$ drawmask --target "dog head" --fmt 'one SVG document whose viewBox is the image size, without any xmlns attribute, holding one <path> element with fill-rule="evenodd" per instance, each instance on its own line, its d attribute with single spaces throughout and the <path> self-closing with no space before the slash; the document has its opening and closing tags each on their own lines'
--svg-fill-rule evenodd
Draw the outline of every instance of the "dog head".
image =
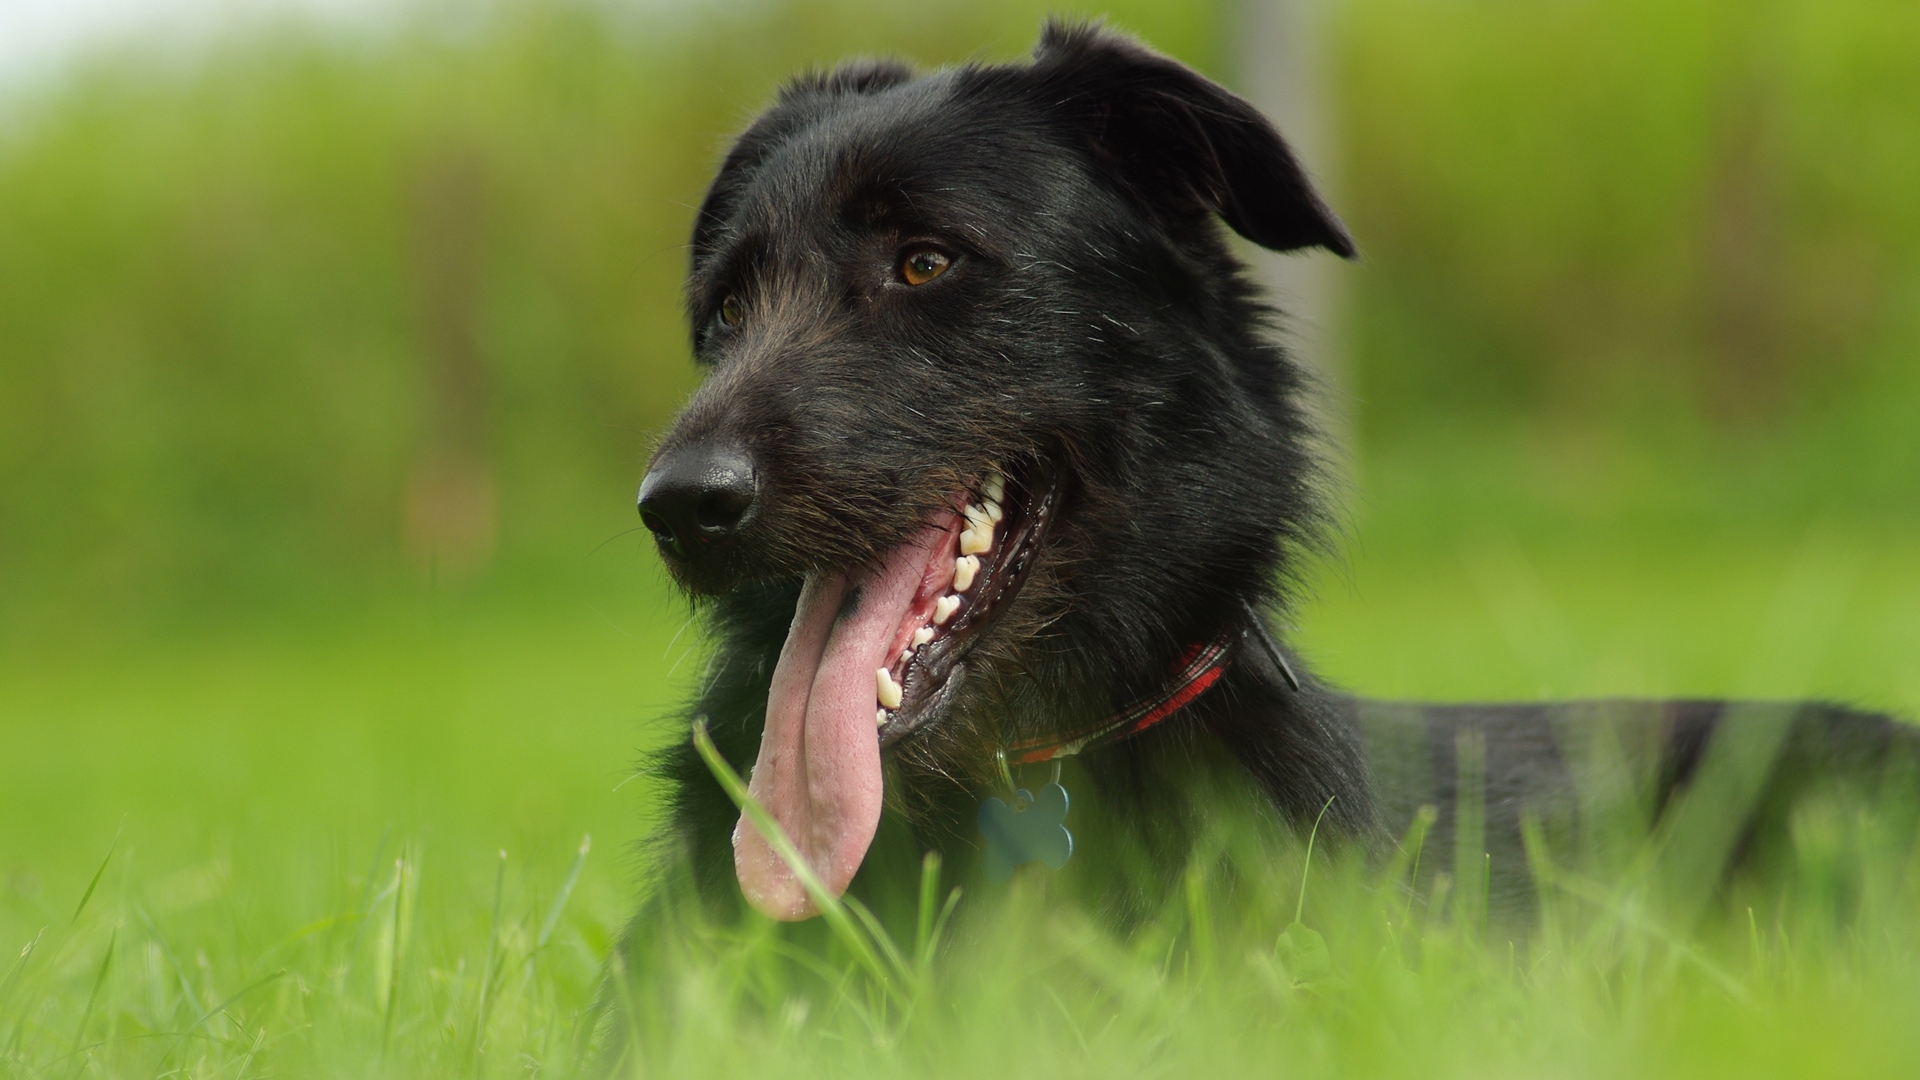
<svg viewBox="0 0 1920 1080">
<path fill-rule="evenodd" d="M 677 579 L 695 595 L 719 595 L 780 580 L 804 583 L 773 672 L 753 788 L 831 888 L 844 889 L 872 839 L 883 799 L 882 749 L 891 748 L 900 799 L 929 778 L 977 776 L 996 742 L 1106 712 L 1161 673 L 1184 645 L 1217 632 L 1242 597 L 1266 595 L 1290 550 L 1315 538 L 1318 508 L 1295 367 L 1263 335 L 1265 312 L 1214 220 L 1275 251 L 1319 247 L 1351 256 L 1352 243 L 1273 127 L 1248 104 L 1176 62 L 1098 28 L 1048 26 L 1031 64 L 963 67 L 920 76 L 893 64 L 862 64 L 796 82 L 734 144 L 696 217 L 688 291 L 694 350 L 707 379 L 658 449 L 640 491 L 640 511 Z M 783 918 L 811 913 L 803 891 L 751 827 L 736 834 L 736 866 L 750 902 Z"/>
</svg>

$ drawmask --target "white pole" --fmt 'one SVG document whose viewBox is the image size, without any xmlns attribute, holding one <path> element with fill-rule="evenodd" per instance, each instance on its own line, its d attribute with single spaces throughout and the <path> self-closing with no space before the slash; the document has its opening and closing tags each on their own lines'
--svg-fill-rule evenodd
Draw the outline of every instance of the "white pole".
<svg viewBox="0 0 1920 1080">
<path fill-rule="evenodd" d="M 1232 57 L 1240 90 L 1248 100 L 1273 120 L 1329 205 L 1338 213 L 1342 205 L 1337 167 L 1340 150 L 1331 103 L 1331 0 L 1235 0 L 1230 12 L 1236 54 Z M 1342 326 L 1344 282 L 1347 263 L 1321 250 L 1283 255 L 1253 248 L 1252 261 L 1258 275 L 1283 313 L 1283 342 L 1323 382 L 1316 411 L 1326 433 L 1343 446 L 1349 434 L 1353 382 L 1345 360 Z"/>
</svg>

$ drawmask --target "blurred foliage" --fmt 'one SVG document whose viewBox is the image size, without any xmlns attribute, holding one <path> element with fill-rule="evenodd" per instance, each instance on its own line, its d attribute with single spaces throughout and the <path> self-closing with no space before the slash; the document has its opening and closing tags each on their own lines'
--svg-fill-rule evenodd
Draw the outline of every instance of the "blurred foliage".
<svg viewBox="0 0 1920 1080">
<path fill-rule="evenodd" d="M 1518 417 L 1593 441 L 1596 428 L 1665 429 L 1669 443 L 1695 436 L 1742 447 L 1785 435 L 1798 456 L 1820 453 L 1818 476 L 1799 476 L 1803 488 L 1838 482 L 1858 498 L 1911 500 L 1920 482 L 1920 220 L 1920 139 L 1920 8 L 1900 0 L 1579 0 L 1553 4 L 1355 0 L 1343 6 L 1346 68 L 1340 88 L 1350 217 L 1372 264 L 1356 278 L 1360 417 L 1380 439 L 1434 416 Z"/>
<path fill-rule="evenodd" d="M 629 501 L 652 438 L 693 384 L 679 307 L 683 237 L 724 139 L 795 69 L 869 49 L 946 62 L 1027 49 L 1042 16 L 1036 5 L 790 5 L 681 19 L 562 3 L 510 3 L 457 34 L 433 20 L 357 44 L 285 34 L 223 46 L 182 71 L 140 54 L 102 59 L 14 119 L 0 147 L 0 592 L 61 597 L 157 594 L 203 613 L 209 598 L 239 592 L 256 600 L 316 578 L 332 583 L 393 577 L 407 549 L 431 573 L 470 570 L 496 545 L 506 560 L 579 555 L 634 522 Z M 1204 19 L 1117 6 L 1120 20 L 1189 55 L 1208 37 Z"/>
<path fill-rule="evenodd" d="M 135 53 L 102 57 L 11 112 L 0 140 L 0 588 L 18 599 L 152 598 L 202 611 L 226 595 L 258 599 L 309 585 L 467 578 L 477 567 L 565 562 L 633 524 L 626 503 L 651 439 L 692 384 L 677 301 L 686 223 L 724 141 L 791 71 L 863 52 L 892 52 L 928 63 L 1015 56 L 1029 49 L 1042 6 L 798 1 L 696 11 L 528 1 L 453 20 L 433 14 L 355 39 L 274 32 L 220 45 L 186 66 Z M 1674 447 L 1703 461 L 1731 446 L 1748 473 L 1708 467 L 1687 492 L 1736 484 L 1888 506 L 1920 489 L 1920 203 L 1920 143 L 1909 137 L 1920 97 L 1920 12 L 1895 0 L 1509 3 L 1501 0 L 1353 0 L 1338 7 L 1345 210 L 1365 248 L 1352 315 L 1361 456 L 1448 445 L 1461 418 L 1520 432 L 1522 451 L 1569 462 L 1575 488 L 1596 469 L 1628 470 L 1635 491 L 1667 485 Z M 1104 5 L 1113 22 L 1214 73 L 1231 20 L 1212 8 L 1142 2 Z"/>
</svg>

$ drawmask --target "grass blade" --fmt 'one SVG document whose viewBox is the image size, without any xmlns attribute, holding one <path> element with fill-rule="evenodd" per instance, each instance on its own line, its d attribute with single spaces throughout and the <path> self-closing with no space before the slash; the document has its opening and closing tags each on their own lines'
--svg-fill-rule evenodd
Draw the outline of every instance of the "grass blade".
<svg viewBox="0 0 1920 1080">
<path fill-rule="evenodd" d="M 179 1033 L 155 1065 L 153 1072 L 155 1076 L 161 1075 L 167 1062 L 185 1041 L 216 1015 L 220 1015 L 237 1002 L 258 989 L 288 975 L 287 969 L 281 969 L 265 976 L 244 987 L 205 1012 L 191 1025 Z"/>
<path fill-rule="evenodd" d="M 183 999 L 190 1007 L 197 1010 L 202 1004 L 183 965 L 179 960 L 168 939 L 144 905 L 136 904 L 135 910 L 147 927 L 151 939 L 157 944 L 174 973 L 180 987 Z"/>
<path fill-rule="evenodd" d="M 929 851 L 924 855 L 917 910 L 915 949 L 916 965 L 923 967 L 927 960 L 933 929 L 941 864 L 941 857 L 937 851 Z"/>
<path fill-rule="evenodd" d="M 4 1014 L 4 1009 L 15 987 L 19 982 L 30 960 L 46 931 L 44 926 L 22 949 L 18 959 L 11 967 L 4 981 L 0 981 L 0 1014 Z"/>
<path fill-rule="evenodd" d="M 576 884 L 591 846 L 591 834 L 585 834 L 568 872 L 543 924 L 536 941 L 536 951 L 545 948 L 556 926 Z"/>
<path fill-rule="evenodd" d="M 882 963 L 874 947 L 840 898 L 823 885 L 773 816 L 751 796 L 745 784 L 714 746 L 705 722 L 695 722 L 692 735 L 695 747 L 710 771 L 731 799 L 795 875 L 836 937 L 852 952 L 859 963 L 878 984 L 897 996 L 905 997 Z"/>
<path fill-rule="evenodd" d="M 110 844 L 109 849 L 84 892 L 69 922 L 70 927 L 76 922 L 87 907 L 99 884 L 111 860 L 124 829 L 124 823 Z"/>
<path fill-rule="evenodd" d="M 338 985 L 344 988 L 372 919 L 372 912 L 385 894 L 383 889 L 377 896 L 373 890 L 377 872 L 383 860 L 384 849 L 393 829 L 390 825 L 383 829 L 364 879 L 358 908 L 358 924 L 346 958 L 340 969 Z"/>
<path fill-rule="evenodd" d="M 391 1032 L 401 986 L 403 959 L 403 922 L 406 893 L 405 885 L 407 869 L 404 853 L 395 863 L 395 896 L 393 913 L 388 994 L 383 1025 L 381 1056 L 384 1057 L 390 1044 Z"/>
<path fill-rule="evenodd" d="M 89 994 L 83 1013 L 72 1040 L 70 1052 L 77 1053 L 86 1028 L 90 1021 L 97 1004 L 100 992 L 106 981 L 111 968 L 117 944 L 117 927 L 110 936 L 109 944 Z"/>
<path fill-rule="evenodd" d="M 1550 942 L 1559 940 L 1559 923 L 1555 892 L 1555 868 L 1544 830 L 1537 814 L 1530 810 L 1522 814 L 1521 825 L 1523 847 L 1535 887 L 1540 914 L 1542 939 Z"/>
<path fill-rule="evenodd" d="M 1452 916 L 1454 923 L 1470 936 L 1477 936 L 1484 932 L 1488 913 L 1486 889 L 1487 856 L 1486 845 L 1486 741 L 1483 733 L 1476 730 L 1460 730 L 1455 739 L 1457 781 L 1456 788 Z"/>
<path fill-rule="evenodd" d="M 496 884 L 489 929 L 488 948 L 485 964 L 482 971 L 472 1048 L 476 1076 L 480 1066 L 480 1057 L 491 1004 L 491 992 L 498 960 L 499 922 L 503 896 L 504 872 L 508 854 L 501 848 L 496 871 Z"/>
<path fill-rule="evenodd" d="M 1407 904 L 1401 913 L 1403 920 L 1410 920 L 1412 904 L 1416 894 L 1420 861 L 1427 833 L 1438 819 L 1437 809 L 1431 805 L 1422 805 L 1416 812 L 1379 878 L 1379 891 L 1384 898 L 1396 887 L 1404 888 Z"/>
<path fill-rule="evenodd" d="M 927 962 L 931 962 L 932 955 L 938 948 L 940 943 L 944 938 L 944 932 L 961 898 L 962 889 L 957 886 L 950 891 L 934 923 L 929 940 Z"/>
<path fill-rule="evenodd" d="M 912 970 L 885 929 L 867 907 L 855 898 L 847 895 L 840 900 L 866 929 L 871 940 L 884 958 L 889 962 L 898 978 L 908 980 L 912 975 Z"/>
<path fill-rule="evenodd" d="M 1325 802 L 1319 812 L 1311 829 L 1303 863 L 1302 876 L 1297 901 L 1294 922 L 1300 922 L 1304 907 L 1304 903 L 1311 867 L 1311 861 L 1318 828 L 1336 796 L 1330 796 Z"/>
<path fill-rule="evenodd" d="M 1208 968 L 1217 953 L 1214 936 L 1212 910 L 1207 894 L 1205 866 L 1197 855 L 1190 860 L 1183 874 L 1184 902 L 1191 943 L 1188 955 L 1192 964 L 1202 970 Z"/>
</svg>

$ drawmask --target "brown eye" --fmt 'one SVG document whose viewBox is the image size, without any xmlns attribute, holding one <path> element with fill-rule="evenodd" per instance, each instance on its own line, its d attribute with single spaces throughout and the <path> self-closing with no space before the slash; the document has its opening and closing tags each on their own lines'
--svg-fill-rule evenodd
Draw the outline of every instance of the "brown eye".
<svg viewBox="0 0 1920 1080">
<path fill-rule="evenodd" d="M 918 248 L 908 253 L 900 264 L 900 276 L 907 284 L 915 286 L 924 284 L 943 274 L 951 264 L 951 258 L 944 253 L 932 248 Z"/>
<path fill-rule="evenodd" d="M 744 311 L 743 306 L 736 295 L 730 293 L 723 298 L 719 307 L 718 316 L 722 325 L 730 329 L 737 328 L 742 322 L 744 318 Z"/>
</svg>

